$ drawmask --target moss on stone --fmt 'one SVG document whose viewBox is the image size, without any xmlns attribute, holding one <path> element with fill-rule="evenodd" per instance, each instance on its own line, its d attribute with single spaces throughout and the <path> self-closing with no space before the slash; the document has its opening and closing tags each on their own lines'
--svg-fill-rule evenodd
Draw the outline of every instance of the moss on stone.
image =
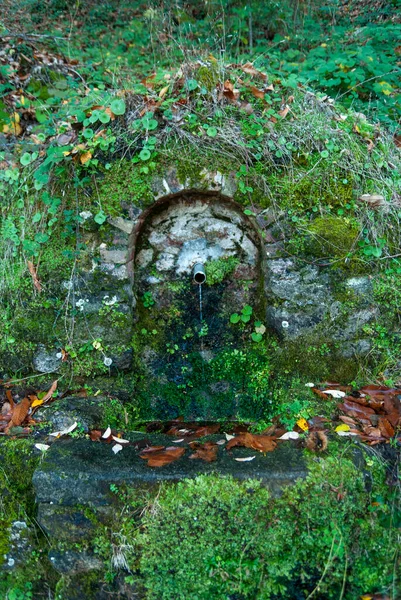
<svg viewBox="0 0 401 600">
<path fill-rule="evenodd" d="M 324 217 L 318 217 L 307 227 L 305 244 L 307 254 L 320 258 L 346 258 L 352 251 L 355 247 L 360 231 L 360 227 L 358 223 L 351 219 L 328 215 Z"/>
<path fill-rule="evenodd" d="M 135 165 L 129 160 L 124 159 L 114 162 L 109 170 L 103 172 L 104 176 L 102 180 L 98 180 L 98 195 L 102 209 L 105 213 L 113 216 L 117 216 L 121 215 L 123 203 L 134 205 L 141 208 L 149 204 L 153 199 L 153 194 L 150 185 L 152 174 L 141 172 L 141 165 Z M 96 202 L 96 193 L 93 198 Z"/>
</svg>

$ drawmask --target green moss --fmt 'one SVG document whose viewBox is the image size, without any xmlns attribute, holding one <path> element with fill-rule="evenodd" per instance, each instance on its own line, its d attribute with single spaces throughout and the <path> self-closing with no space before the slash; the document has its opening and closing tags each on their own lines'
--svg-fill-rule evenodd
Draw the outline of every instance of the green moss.
<svg viewBox="0 0 401 600">
<path fill-rule="evenodd" d="M 239 263 L 238 259 L 234 257 L 225 257 L 227 258 L 213 260 L 206 263 L 206 281 L 207 285 L 214 285 L 220 283 L 233 272 Z"/>
<path fill-rule="evenodd" d="M 355 248 L 360 231 L 359 224 L 350 219 L 328 215 L 323 217 L 318 217 L 307 227 L 305 244 L 307 253 L 313 256 L 321 258 L 346 258 Z"/>
<path fill-rule="evenodd" d="M 132 204 L 142 208 L 151 203 L 154 198 L 150 185 L 151 177 L 151 173 L 142 173 L 140 165 L 135 165 L 130 161 L 124 159 L 113 163 L 109 171 L 104 171 L 104 178 L 97 182 L 98 189 L 98 193 L 102 208 L 105 213 L 114 216 L 121 215 L 121 207 L 122 203 Z"/>
<path fill-rule="evenodd" d="M 293 377 L 298 376 L 305 380 L 316 381 L 333 380 L 348 383 L 356 378 L 362 366 L 354 359 L 348 359 L 341 356 L 341 347 L 338 342 L 333 342 L 327 334 L 324 325 L 313 333 L 301 336 L 295 340 L 289 340 L 282 343 L 277 349 L 272 365 L 273 372 L 278 375 L 287 374 Z"/>
</svg>

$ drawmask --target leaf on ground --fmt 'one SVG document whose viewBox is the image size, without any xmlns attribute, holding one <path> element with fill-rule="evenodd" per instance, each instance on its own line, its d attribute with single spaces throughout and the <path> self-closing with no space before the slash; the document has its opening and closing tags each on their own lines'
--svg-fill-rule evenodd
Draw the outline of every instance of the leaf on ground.
<svg viewBox="0 0 401 600">
<path fill-rule="evenodd" d="M 101 439 L 102 435 L 102 434 L 101 430 L 91 430 L 89 434 L 91 441 L 98 441 Z"/>
<path fill-rule="evenodd" d="M 254 454 L 253 456 L 245 457 L 238 457 L 233 459 L 237 461 L 238 462 L 248 462 L 253 460 L 256 456 Z"/>
<path fill-rule="evenodd" d="M 112 435 L 112 439 L 119 444 L 129 444 L 130 442 L 130 441 L 120 437 Z"/>
<path fill-rule="evenodd" d="M 209 435 L 211 435 L 217 433 L 220 429 L 220 424 L 216 424 L 214 425 L 203 426 L 196 429 L 195 430 L 193 434 L 192 433 L 193 437 L 203 437 Z"/>
<path fill-rule="evenodd" d="M 101 437 L 104 439 L 106 439 L 110 437 L 111 435 L 111 428 L 108 426 L 105 431 L 102 435 Z"/>
<path fill-rule="evenodd" d="M 6 428 L 4 433 L 8 433 L 11 428 L 22 425 L 28 415 L 30 409 L 31 403 L 30 398 L 26 397 L 18 404 L 14 404 L 14 408 L 12 410 L 11 419 Z"/>
<path fill-rule="evenodd" d="M 384 437 L 391 438 L 395 435 L 395 431 L 389 420 L 384 417 L 379 417 L 378 424 L 378 426 L 381 432 Z"/>
<path fill-rule="evenodd" d="M 302 418 L 298 420 L 297 420 L 296 424 L 304 431 L 307 431 L 309 428 L 308 424 L 306 420 L 307 419 Z"/>
<path fill-rule="evenodd" d="M 248 433 L 241 434 L 236 437 L 228 442 L 226 446 L 227 450 L 229 450 L 234 447 L 238 446 L 250 448 L 257 450 L 261 452 L 268 452 L 272 451 L 276 448 L 277 444 L 273 437 L 253 434 L 246 432 Z"/>
<path fill-rule="evenodd" d="M 346 394 L 344 391 L 338 390 L 323 390 L 323 393 L 327 395 L 331 395 L 334 398 L 338 398 L 336 399 L 342 398 L 346 396 Z"/>
<path fill-rule="evenodd" d="M 335 429 L 336 432 L 342 431 L 345 432 L 350 430 L 350 426 L 348 424 L 344 423 L 342 424 L 337 426 Z"/>
<path fill-rule="evenodd" d="M 74 422 L 71 426 L 63 430 L 54 432 L 49 434 L 49 436 L 56 437 L 60 437 L 64 435 L 67 435 L 73 431 L 77 428 L 78 424 L 77 422 Z"/>
<path fill-rule="evenodd" d="M 241 70 L 247 74 L 258 77 L 265 81 L 267 80 L 267 75 L 264 73 L 256 69 L 255 68 L 250 62 L 248 62 L 241 66 L 240 65 Z M 272 88 L 271 92 L 272 91 L 274 86 L 270 85 L 269 88 Z"/>
<path fill-rule="evenodd" d="M 39 450 L 43 452 L 47 451 L 50 447 L 49 445 L 40 443 L 35 444 L 35 446 L 38 450 Z"/>
<path fill-rule="evenodd" d="M 177 460 L 185 454 L 185 448 L 169 447 L 166 448 L 162 447 L 163 449 L 151 451 L 149 450 L 140 452 L 140 457 L 148 461 L 148 466 L 153 467 L 161 467 L 171 463 Z"/>
<path fill-rule="evenodd" d="M 112 448 L 113 453 L 116 454 L 122 450 L 123 448 L 122 444 L 116 443 Z"/>
<path fill-rule="evenodd" d="M 299 438 L 300 434 L 298 432 L 292 431 L 288 431 L 290 432 L 287 432 L 277 439 L 282 440 L 295 440 Z"/>
<path fill-rule="evenodd" d="M 215 461 L 217 459 L 217 455 L 218 447 L 215 443 L 211 442 L 207 442 L 203 444 L 199 442 L 192 442 L 189 444 L 194 453 L 188 457 L 191 459 L 200 459 L 210 463 Z"/>
<path fill-rule="evenodd" d="M 309 450 L 322 452 L 326 450 L 328 446 L 328 438 L 326 434 L 322 431 L 315 431 L 310 433 L 308 437 L 306 442 L 306 446 Z"/>
<path fill-rule="evenodd" d="M 229 441 L 235 438 L 235 436 L 227 433 L 225 433 L 226 440 Z"/>
</svg>

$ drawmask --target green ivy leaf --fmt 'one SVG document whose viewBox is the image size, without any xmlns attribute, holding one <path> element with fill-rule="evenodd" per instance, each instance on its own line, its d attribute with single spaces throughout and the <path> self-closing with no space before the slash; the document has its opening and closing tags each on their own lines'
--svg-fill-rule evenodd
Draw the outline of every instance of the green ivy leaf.
<svg viewBox="0 0 401 600">
<path fill-rule="evenodd" d="M 230 322 L 233 324 L 235 324 L 239 322 L 241 318 L 239 314 L 237 313 L 235 313 L 230 316 Z"/>
<path fill-rule="evenodd" d="M 100 122 L 104 124 L 106 124 L 110 122 L 110 115 L 106 112 L 100 112 L 98 117 Z"/>
<path fill-rule="evenodd" d="M 210 137 L 216 137 L 217 133 L 217 128 L 215 127 L 208 127 L 207 131 L 207 135 Z"/>
<path fill-rule="evenodd" d="M 322 158 L 328 158 L 329 156 L 329 151 L 325 150 L 322 150 L 320 154 Z"/>
<path fill-rule="evenodd" d="M 251 334 L 251 337 L 253 341 L 258 343 L 259 342 L 263 339 L 262 336 L 262 334 L 254 332 L 254 333 Z"/>
<path fill-rule="evenodd" d="M 241 316 L 241 320 L 245 323 L 249 322 L 251 317 L 250 315 L 246 314 L 242 314 Z"/>
<path fill-rule="evenodd" d="M 249 305 L 245 305 L 241 311 L 243 315 L 251 315 L 253 311 L 252 307 Z"/>
<path fill-rule="evenodd" d="M 125 113 L 126 109 L 125 101 L 120 98 L 116 98 L 118 99 L 114 99 L 111 103 L 110 108 L 114 115 L 119 116 L 117 115 L 122 115 Z"/>
<path fill-rule="evenodd" d="M 37 223 L 41 220 L 42 216 L 42 213 L 40 212 L 36 212 L 32 219 L 32 223 Z"/>
</svg>

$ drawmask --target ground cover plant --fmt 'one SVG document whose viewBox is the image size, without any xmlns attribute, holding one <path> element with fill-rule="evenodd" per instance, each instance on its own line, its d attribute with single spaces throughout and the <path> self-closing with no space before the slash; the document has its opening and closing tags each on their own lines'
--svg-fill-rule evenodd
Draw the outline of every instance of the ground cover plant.
<svg viewBox="0 0 401 600">
<path fill-rule="evenodd" d="M 72 600 L 76 598 L 209 598 L 232 600 L 298 598 L 396 600 L 400 593 L 400 331 L 401 257 L 400 1 L 308 2 L 119 2 L 5 1 L 0 21 L 0 520 L 0 596 L 8 600 Z M 138 363 L 130 374 L 114 368 L 114 351 L 164 348 L 168 360 L 181 360 L 181 346 L 164 338 L 155 320 L 158 299 L 148 290 L 140 297 L 137 330 L 127 343 L 124 337 L 132 318 L 109 289 L 90 319 L 76 292 L 87 285 L 82 276 L 101 262 L 95 243 L 100 234 L 111 240 L 110 221 L 119 218 L 124 202 L 139 211 L 153 203 L 152 179 L 171 165 L 189 188 L 217 165 L 221 176 L 232 175 L 236 183 L 234 198 L 246 217 L 254 219 L 264 244 L 280 243 L 280 256 L 328 271 L 340 320 L 359 305 L 356 292 L 345 288 L 344 279 L 364 277 L 372 283 L 363 310 L 379 306 L 376 316 L 361 328 L 370 345 L 365 356 L 343 358 L 344 340 L 329 338 L 330 318 L 307 339 L 284 341 L 268 330 L 258 307 L 244 303 L 227 314 L 226 330 L 245 341 L 242 350 L 227 348 L 201 372 L 187 370 L 182 387 L 162 388 L 166 403 L 189 394 L 197 378 L 231 382 L 234 399 L 245 398 L 257 417 L 248 421 L 235 411 L 216 421 L 189 421 L 178 412 L 173 420 L 146 423 L 141 399 L 150 396 Z M 132 446 L 151 474 L 186 460 L 215 464 L 223 457 L 248 465 L 285 444 L 295 445 L 306 457 L 310 475 L 276 499 L 257 481 L 209 475 L 148 491 L 112 486 L 117 507 L 115 518 L 105 523 L 87 506 L 83 512 L 96 531 L 92 538 L 67 547 L 63 540 L 49 540 L 38 525 L 31 477 L 53 445 L 69 439 L 86 440 L 92 447 L 107 448 L 117 461 Z M 56 407 L 72 396 L 93 401 L 104 395 L 102 419 L 92 429 L 79 420 L 57 431 L 37 416 L 40 409 Z M 49 550 L 94 552 L 103 565 L 90 574 L 60 574 L 46 557 Z M 236 257 L 207 264 L 207 286 L 214 290 L 237 271 Z M 57 354 L 57 375 L 31 373 L 38 346 Z M 180 322 L 177 307 L 166 316 L 164 328 Z M 150 438 L 139 446 L 129 432 L 138 429 Z M 223 407 L 229 396 L 225 388 L 214 397 Z M 174 281 L 169 292 L 185 294 L 185 286 Z M 205 323 L 196 334 L 200 341 L 209 334 Z M 161 445 L 152 443 L 152 434 L 165 436 Z M 24 558 L 15 565 L 15 544 Z"/>
</svg>

